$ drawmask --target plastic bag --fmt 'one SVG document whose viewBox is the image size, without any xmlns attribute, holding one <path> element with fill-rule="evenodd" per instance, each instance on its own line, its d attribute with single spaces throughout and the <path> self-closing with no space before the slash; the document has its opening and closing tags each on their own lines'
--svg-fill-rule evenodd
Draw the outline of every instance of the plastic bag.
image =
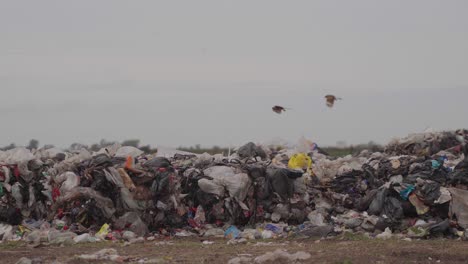
<svg viewBox="0 0 468 264">
<path fill-rule="evenodd" d="M 436 200 L 441 196 L 440 188 L 441 188 L 439 183 L 435 182 L 426 182 L 421 186 L 423 187 L 418 188 L 417 192 L 416 193 L 420 199 L 422 199 L 424 203 L 429 205 L 433 205 Z"/>
<path fill-rule="evenodd" d="M 218 238 L 224 237 L 224 231 L 220 228 L 210 228 L 212 229 L 208 229 L 203 235 L 205 237 L 220 237 Z"/>
<path fill-rule="evenodd" d="M 316 226 L 324 226 L 326 225 L 325 221 L 325 217 L 323 213 L 318 211 L 319 210 L 315 210 L 310 213 L 309 213 L 307 217 L 312 224 Z"/>
<path fill-rule="evenodd" d="M 79 235 L 73 238 L 74 242 L 77 243 L 93 243 L 97 241 L 96 238 L 87 233 L 85 233 L 80 235 Z"/>
<path fill-rule="evenodd" d="M 98 151 L 94 153 L 93 152 L 93 156 L 96 156 L 100 154 L 105 154 L 111 156 L 111 157 L 115 155 L 118 150 L 122 147 L 119 143 L 114 143 L 114 144 L 106 146 L 107 147 L 102 148 Z"/>
<path fill-rule="evenodd" d="M 104 173 L 107 180 L 112 183 L 117 187 L 121 188 L 124 187 L 124 184 L 120 173 L 113 167 L 110 167 L 106 169 L 108 170 L 104 170 Z"/>
<path fill-rule="evenodd" d="M 259 157 L 263 159 L 267 158 L 266 157 L 266 154 L 264 150 L 260 147 L 256 145 L 252 142 L 250 142 L 240 147 L 237 152 L 240 158 L 254 158 Z"/>
<path fill-rule="evenodd" d="M 77 236 L 75 233 L 69 232 L 62 232 L 55 230 L 51 230 L 48 234 L 48 239 L 50 244 L 65 244 L 69 245 L 74 244 L 74 240 L 73 239 Z"/>
<path fill-rule="evenodd" d="M 102 239 L 103 239 L 108 235 L 110 231 L 110 227 L 109 224 L 105 223 L 107 224 L 103 224 L 100 229 L 96 234 L 96 237 L 98 237 Z"/>
<path fill-rule="evenodd" d="M 22 207 L 23 209 L 23 199 L 20 188 L 21 186 L 22 185 L 18 182 L 12 186 L 12 195 L 16 202 L 16 207 L 21 209 Z"/>
<path fill-rule="evenodd" d="M 278 194 L 281 198 L 285 199 L 293 197 L 294 192 L 294 179 L 302 177 L 302 172 L 297 173 L 297 171 L 290 170 L 286 169 L 281 169 L 270 167 L 266 171 L 269 189 L 274 192 Z"/>
<path fill-rule="evenodd" d="M 130 156 L 129 155 L 126 159 L 125 166 L 126 169 L 132 169 L 134 167 L 135 163 L 135 159 Z M 120 168 L 119 171 L 120 173 Z"/>
<path fill-rule="evenodd" d="M 79 154 L 70 157 L 63 161 L 59 163 L 56 163 L 53 168 L 49 169 L 46 174 L 53 176 L 58 175 L 65 172 L 74 170 L 76 165 L 83 161 L 87 160 L 92 158 L 91 154 L 85 149 L 81 149 Z"/>
<path fill-rule="evenodd" d="M 205 212 L 202 206 L 200 204 L 197 208 L 196 215 L 195 213 L 194 221 L 199 225 L 203 225 L 206 221 Z"/>
<path fill-rule="evenodd" d="M 450 227 L 450 223 L 449 219 L 445 219 L 445 220 L 435 224 L 430 225 L 427 230 L 428 230 L 429 234 L 433 236 L 437 234 L 442 234 L 447 233 L 447 232 Z"/>
<path fill-rule="evenodd" d="M 375 195 L 375 196 L 373 200 L 369 206 L 368 213 L 371 215 L 381 215 L 379 214 L 383 211 L 385 199 L 387 195 L 387 189 L 383 188 Z"/>
<path fill-rule="evenodd" d="M 247 174 L 243 173 L 236 174 L 234 169 L 230 167 L 222 166 L 215 166 L 204 170 L 204 175 L 214 178 L 212 179 L 214 180 L 202 179 L 197 182 L 199 186 L 202 191 L 213 194 L 223 197 L 224 195 L 224 190 L 227 189 L 231 197 L 236 197 L 240 202 L 246 199 L 247 193 L 252 182 L 251 181 Z"/>
<path fill-rule="evenodd" d="M 126 146 L 119 148 L 115 154 L 115 157 L 121 157 L 126 158 L 129 156 L 135 158 L 143 154 L 144 152 L 137 148 L 132 146 Z"/>
<path fill-rule="evenodd" d="M 454 188 L 449 188 L 449 190 L 451 194 L 452 200 L 450 204 L 449 211 L 449 217 L 453 219 L 457 219 L 458 225 L 466 229 L 468 228 L 468 191 L 460 189 Z"/>
<path fill-rule="evenodd" d="M 137 236 L 134 232 L 130 231 L 124 231 L 122 235 L 122 237 L 125 241 L 129 241 L 135 239 Z"/>
<path fill-rule="evenodd" d="M 27 233 L 26 237 L 26 241 L 30 243 L 37 243 L 44 242 L 48 242 L 49 235 L 49 231 L 48 230 L 44 231 L 40 230 L 35 230 L 30 233 Z"/>
<path fill-rule="evenodd" d="M 288 167 L 291 169 L 308 169 L 310 170 L 312 166 L 312 161 L 310 157 L 305 153 L 296 153 L 298 154 L 294 154 L 290 159 L 288 163 Z"/>
<path fill-rule="evenodd" d="M 156 157 L 143 163 L 143 166 L 149 168 L 155 168 L 153 169 L 160 168 L 167 168 L 171 166 L 171 164 L 169 160 L 167 158 L 163 157 Z"/>
<path fill-rule="evenodd" d="M 330 225 L 322 226 L 317 226 L 309 225 L 311 226 L 306 226 L 296 234 L 300 237 L 312 237 L 323 238 L 328 236 L 334 233 L 334 227 Z"/>
<path fill-rule="evenodd" d="M 306 174 L 305 173 L 302 177 L 295 179 L 293 183 L 294 185 L 294 192 L 300 194 L 306 194 L 308 190 L 307 188 L 308 184 L 312 181 L 310 175 Z"/>
<path fill-rule="evenodd" d="M 205 179 L 201 179 L 198 181 L 198 185 L 201 190 L 206 193 L 208 193 L 216 195 L 219 197 L 223 197 L 225 192 L 224 189 L 224 187 L 212 180 Z"/>
<path fill-rule="evenodd" d="M 392 238 L 392 231 L 387 227 L 383 233 L 377 235 L 376 238 L 378 239 L 387 240 Z"/>
<path fill-rule="evenodd" d="M 395 221 L 401 220 L 403 217 L 403 209 L 401 204 L 399 200 L 393 197 L 386 197 L 385 201 L 382 214 L 386 215 L 390 220 Z"/>
<path fill-rule="evenodd" d="M 232 197 L 236 197 L 239 201 L 244 201 L 246 197 L 249 190 L 249 186 L 251 185 L 251 181 L 247 174 L 243 173 L 238 174 L 234 175 L 234 177 L 226 177 L 224 183 L 224 185 L 228 191 L 230 196 Z"/>
<path fill-rule="evenodd" d="M 214 178 L 225 177 L 230 177 L 235 175 L 235 171 L 234 168 L 225 166 L 214 166 L 204 170 L 204 175 Z"/>
<path fill-rule="evenodd" d="M 235 226 L 230 226 L 225 232 L 224 234 L 225 238 L 230 239 L 235 239 L 240 238 L 241 234 L 241 231 Z"/>
<path fill-rule="evenodd" d="M 142 210 L 145 209 L 141 206 L 133 199 L 131 194 L 128 189 L 124 188 L 121 188 L 120 191 L 121 191 L 122 207 L 126 210 Z"/>
<path fill-rule="evenodd" d="M 408 200 L 410 194 L 415 190 L 415 186 L 413 185 L 407 185 L 405 189 L 402 189 L 399 193 L 401 198 L 406 201 Z"/>
<path fill-rule="evenodd" d="M 60 184 L 61 184 L 60 191 L 62 193 L 66 193 L 68 192 L 79 185 L 80 180 L 78 176 L 75 173 L 71 172 L 65 172 L 56 178 L 56 182 Z"/>
<path fill-rule="evenodd" d="M 51 209 L 52 212 L 56 212 L 58 208 L 61 208 L 64 204 L 81 198 L 90 199 L 94 199 L 101 210 L 105 218 L 110 219 L 113 215 L 115 213 L 115 209 L 113 201 L 109 198 L 103 196 L 92 188 L 84 187 L 77 187 L 66 193 L 61 195 L 53 205 Z M 51 215 L 52 218 L 55 215 Z"/>
<path fill-rule="evenodd" d="M 423 203 L 417 196 L 417 195 L 413 193 L 409 196 L 409 200 L 414 207 L 415 207 L 418 214 L 418 215 L 422 215 L 428 212 L 430 208 Z"/>
<path fill-rule="evenodd" d="M 441 194 L 439 198 L 435 201 L 433 202 L 436 204 L 443 204 L 447 202 L 451 201 L 452 198 L 449 190 L 447 189 L 449 188 L 441 187 L 440 188 L 440 192 Z"/>
<path fill-rule="evenodd" d="M 291 254 L 283 250 L 279 249 L 278 249 L 273 252 L 268 252 L 255 258 L 253 262 L 254 263 L 260 263 L 258 264 L 267 263 L 300 263 L 300 262 L 308 259 L 311 258 L 311 254 L 301 251 L 299 251 L 293 254 Z"/>
<path fill-rule="evenodd" d="M 0 238 L 4 241 L 10 240 L 13 236 L 13 226 L 5 224 L 0 224 Z"/>
<path fill-rule="evenodd" d="M 283 233 L 283 227 L 282 227 L 278 225 L 272 224 L 268 224 L 265 226 L 265 230 L 267 230 L 271 231 L 276 234 L 279 234 Z"/>
<path fill-rule="evenodd" d="M 207 153 L 202 153 L 204 154 L 199 155 L 197 159 L 194 164 L 196 168 L 202 168 L 207 166 L 211 164 L 214 160 L 213 156 Z"/>
<path fill-rule="evenodd" d="M 19 148 L 12 149 L 5 152 L 3 156 L 1 161 L 6 163 L 9 164 L 14 164 L 25 163 L 31 160 L 35 159 L 34 155 L 27 149 L 23 147 L 19 147 Z"/>
<path fill-rule="evenodd" d="M 263 239 L 269 239 L 274 237 L 274 233 L 272 231 L 268 230 L 263 230 L 261 233 L 262 240 Z"/>
<path fill-rule="evenodd" d="M 58 154 L 62 154 L 62 157 L 64 154 L 66 158 L 66 153 L 61 150 L 57 148 L 52 148 L 44 149 L 42 148 L 37 151 L 34 156 L 38 159 L 52 159 L 56 158 Z"/>
<path fill-rule="evenodd" d="M 241 237 L 249 240 L 253 240 L 258 239 L 262 237 L 262 235 L 260 231 L 256 229 L 243 229 L 245 230 L 241 233 Z"/>
<path fill-rule="evenodd" d="M 128 189 L 132 192 L 136 189 L 135 185 L 130 177 L 125 170 L 126 169 L 121 168 L 117 170 L 119 172 L 120 176 L 122 179 L 123 183 L 127 189 Z"/>
<path fill-rule="evenodd" d="M 296 147 L 296 151 L 304 153 L 308 153 L 312 152 L 317 149 L 317 144 L 313 143 L 312 141 L 308 140 L 304 137 L 301 137 L 298 142 Z"/>
<path fill-rule="evenodd" d="M 107 248 L 109 249 L 103 249 L 99 251 L 92 254 L 85 254 L 79 255 L 75 258 L 86 261 L 105 260 L 113 262 L 124 262 L 128 261 L 129 257 L 119 256 L 117 250 L 112 248 Z"/>
<path fill-rule="evenodd" d="M 138 215 L 138 214 L 133 212 L 129 212 L 120 217 L 114 224 L 116 229 L 123 229 L 127 228 L 128 230 L 133 232 L 139 236 L 145 236 L 149 231 L 147 226 L 141 219 Z"/>
</svg>

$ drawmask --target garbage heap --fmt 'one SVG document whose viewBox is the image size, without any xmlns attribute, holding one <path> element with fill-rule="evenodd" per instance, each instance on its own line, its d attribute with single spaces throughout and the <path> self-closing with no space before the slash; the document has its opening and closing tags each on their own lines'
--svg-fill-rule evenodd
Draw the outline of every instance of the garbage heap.
<svg viewBox="0 0 468 264">
<path fill-rule="evenodd" d="M 218 236 L 236 240 L 281 237 L 326 237 L 348 232 L 365 234 L 370 237 L 386 238 L 395 235 L 407 238 L 428 238 L 436 236 L 464 238 L 468 227 L 468 162 L 467 131 L 459 130 L 451 132 L 423 133 L 392 141 L 381 154 L 367 151 L 341 158 L 334 158 L 324 155 L 316 145 L 304 140 L 296 148 L 280 149 L 276 146 L 263 146 L 249 143 L 241 147 L 231 156 L 182 153 L 175 152 L 169 157 L 146 155 L 137 148 L 115 144 L 92 153 L 85 149 L 72 153 L 53 148 L 30 151 L 24 148 L 18 148 L 0 153 L 0 238 L 4 240 L 24 240 L 34 243 L 67 243 L 90 242 L 106 239 L 116 240 L 141 241 L 159 236 Z"/>
</svg>

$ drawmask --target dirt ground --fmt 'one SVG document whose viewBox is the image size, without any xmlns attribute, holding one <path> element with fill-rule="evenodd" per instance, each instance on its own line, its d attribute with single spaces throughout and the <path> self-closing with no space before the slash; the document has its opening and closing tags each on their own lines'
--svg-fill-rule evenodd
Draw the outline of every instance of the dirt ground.
<svg viewBox="0 0 468 264">
<path fill-rule="evenodd" d="M 85 261 L 75 258 L 80 254 L 89 254 L 105 248 L 115 248 L 121 256 L 128 256 L 132 258 L 131 262 L 136 263 L 141 259 L 151 260 L 155 263 L 226 263 L 231 259 L 238 256 L 246 256 L 254 258 L 267 252 L 283 249 L 291 253 L 302 251 L 310 253 L 312 257 L 303 263 L 340 263 L 344 264 L 355 263 L 468 263 L 468 242 L 451 240 L 425 240 L 415 241 L 389 240 L 385 241 L 379 240 L 344 240 L 336 239 L 315 241 L 317 240 L 259 240 L 251 241 L 246 244 L 227 245 L 226 240 L 216 239 L 212 245 L 204 245 L 201 239 L 192 238 L 188 239 L 181 239 L 159 240 L 126 246 L 119 242 L 106 242 L 68 246 L 43 246 L 36 248 L 31 248 L 21 242 L 0 244 L 0 263 L 15 263 L 22 257 L 39 258 L 45 263 L 51 263 L 56 260 L 62 263 L 113 263 L 109 261 Z"/>
</svg>

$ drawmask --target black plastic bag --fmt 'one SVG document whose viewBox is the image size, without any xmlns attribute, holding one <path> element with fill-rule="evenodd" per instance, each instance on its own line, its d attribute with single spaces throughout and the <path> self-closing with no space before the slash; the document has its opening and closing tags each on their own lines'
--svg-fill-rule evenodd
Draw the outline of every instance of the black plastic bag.
<svg viewBox="0 0 468 264">
<path fill-rule="evenodd" d="M 384 208 L 385 199 L 387 195 L 388 191 L 386 188 L 381 188 L 375 196 L 373 200 L 369 206 L 368 213 L 371 215 L 380 215 Z"/>
<path fill-rule="evenodd" d="M 245 158 L 251 158 L 260 157 L 263 159 L 267 158 L 266 157 L 266 154 L 264 150 L 261 148 L 257 146 L 252 142 L 249 142 L 238 149 L 237 154 L 238 154 L 240 158 L 244 159 Z"/>
</svg>

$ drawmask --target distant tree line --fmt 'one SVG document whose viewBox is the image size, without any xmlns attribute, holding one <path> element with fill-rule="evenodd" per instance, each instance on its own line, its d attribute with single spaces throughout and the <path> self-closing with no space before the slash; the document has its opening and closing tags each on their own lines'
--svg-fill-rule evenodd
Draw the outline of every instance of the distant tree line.
<svg viewBox="0 0 468 264">
<path fill-rule="evenodd" d="M 322 148 L 324 152 L 331 156 L 338 157 L 343 157 L 349 155 L 357 155 L 363 151 L 364 150 L 368 150 L 371 152 L 381 152 L 385 151 L 383 146 L 372 141 L 368 142 L 370 143 L 364 144 L 353 145 L 347 146 L 337 147 L 333 146 L 325 147 Z"/>
<path fill-rule="evenodd" d="M 341 157 L 348 155 L 356 155 L 364 150 L 368 150 L 372 152 L 383 152 L 384 147 L 372 141 L 366 144 L 362 144 L 336 147 L 337 146 L 323 147 L 321 149 L 330 156 Z M 199 154 L 207 153 L 212 155 L 219 154 L 228 155 L 229 151 L 229 148 L 217 146 L 209 147 L 203 147 L 199 144 L 194 146 L 186 147 L 181 146 L 177 148 L 179 150 Z M 78 151 L 84 148 L 93 151 L 98 151 L 102 148 L 115 144 L 115 141 L 108 141 L 103 139 L 98 143 L 96 143 L 89 146 L 78 143 L 71 144 L 66 150 L 71 151 Z M 149 155 L 157 152 L 157 148 L 153 148 L 149 145 L 144 145 L 140 146 L 140 140 L 136 139 L 129 139 L 119 143 L 123 146 L 132 146 L 138 148 Z M 40 148 L 39 141 L 35 139 L 31 139 L 26 147 L 30 150 Z M 13 143 L 8 145 L 0 148 L 0 150 L 5 151 L 18 147 Z M 44 145 L 43 148 L 51 148 L 55 146 L 48 144 L 50 145 Z"/>
<path fill-rule="evenodd" d="M 178 150 L 183 151 L 199 154 L 207 153 L 212 155 L 217 154 L 221 154 L 228 155 L 229 151 L 229 148 L 214 146 L 210 148 L 202 148 L 199 143 L 197 145 L 189 147 L 181 147 L 177 148 Z"/>
<path fill-rule="evenodd" d="M 103 139 L 98 143 L 94 143 L 89 146 L 84 144 L 78 143 L 74 143 L 69 146 L 66 150 L 71 151 L 78 151 L 82 149 L 87 149 L 91 151 L 99 151 L 100 149 L 117 143 L 116 141 L 108 141 Z M 153 148 L 149 145 L 144 145 L 140 146 L 140 140 L 136 139 L 123 140 L 125 141 L 119 143 L 123 146 L 132 146 L 138 148 L 148 154 L 154 153 L 158 152 L 156 148 Z M 40 147 L 38 139 L 32 139 L 26 147 L 31 150 L 36 149 Z M 0 148 L 0 150 L 5 151 L 19 147 L 13 143 L 8 145 Z M 48 144 L 41 147 L 46 149 L 55 147 L 53 145 Z"/>
<path fill-rule="evenodd" d="M 35 139 L 31 139 L 26 147 L 26 148 L 31 149 L 38 149 L 39 145 L 39 141 Z M 12 143 L 8 145 L 0 148 L 0 150 L 5 151 L 13 149 L 17 147 L 16 144 Z"/>
</svg>

